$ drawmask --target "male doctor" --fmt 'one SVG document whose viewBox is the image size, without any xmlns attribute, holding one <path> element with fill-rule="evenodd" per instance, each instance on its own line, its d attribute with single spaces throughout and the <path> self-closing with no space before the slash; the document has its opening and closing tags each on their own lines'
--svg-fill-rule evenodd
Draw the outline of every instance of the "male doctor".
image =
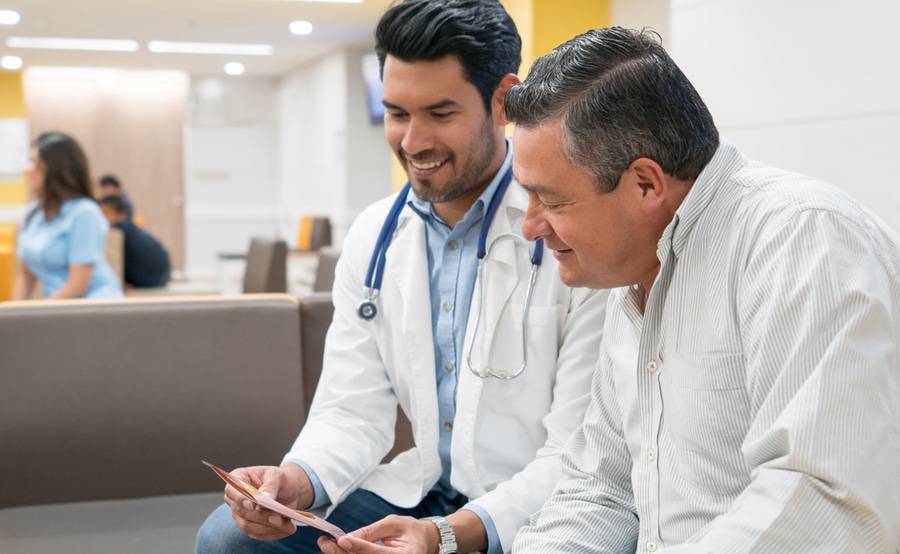
<svg viewBox="0 0 900 554">
<path fill-rule="evenodd" d="M 549 496 L 561 472 L 559 453 L 584 416 L 606 303 L 605 293 L 565 287 L 560 282 L 554 253 L 549 252 L 537 269 L 532 295 L 527 294 L 536 244 L 523 240 L 520 230 L 529 199 L 511 176 L 512 153 L 505 136 L 504 96 L 517 81 L 521 43 L 514 23 L 497 0 L 411 0 L 394 5 L 382 17 L 375 35 L 383 73 L 386 139 L 406 170 L 412 188 L 399 199 L 395 232 L 389 233 L 380 292 L 366 311 L 364 283 L 382 229 L 397 201 L 396 195 L 368 207 L 351 227 L 337 268 L 333 296 L 336 313 L 326 341 L 323 372 L 308 420 L 280 467 L 252 467 L 235 470 L 236 475 L 290 506 L 323 511 L 331 522 L 349 532 L 394 515 L 356 543 L 341 542 L 354 551 L 375 547 L 400 552 L 508 552 L 516 533 Z M 340 547 L 309 528 L 299 528 L 271 512 L 253 506 L 227 487 L 225 504 L 213 513 L 198 533 L 197 552 L 338 552 Z M 411 421 L 416 446 L 386 464 L 379 464 L 393 444 L 397 402 Z M 479 237 L 487 225 L 486 255 L 479 271 Z M 496 196 L 499 204 L 492 218 L 488 208 Z"/>
</svg>

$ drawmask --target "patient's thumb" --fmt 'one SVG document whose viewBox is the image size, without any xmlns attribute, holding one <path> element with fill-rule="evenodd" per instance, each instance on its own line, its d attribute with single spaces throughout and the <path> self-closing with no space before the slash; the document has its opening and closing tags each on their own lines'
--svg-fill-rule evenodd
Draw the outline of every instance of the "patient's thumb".
<svg viewBox="0 0 900 554">
<path fill-rule="evenodd" d="M 263 477 L 263 481 L 258 488 L 261 493 L 269 496 L 274 499 L 277 499 L 279 488 L 279 482 L 280 482 L 278 474 L 274 472 L 267 472 Z"/>
</svg>

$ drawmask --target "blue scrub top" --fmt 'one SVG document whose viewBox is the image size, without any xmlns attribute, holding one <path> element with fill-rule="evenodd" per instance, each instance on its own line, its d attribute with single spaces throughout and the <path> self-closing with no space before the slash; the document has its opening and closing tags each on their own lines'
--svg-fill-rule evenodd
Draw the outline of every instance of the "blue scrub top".
<svg viewBox="0 0 900 554">
<path fill-rule="evenodd" d="M 17 243 L 17 256 L 37 278 L 41 284 L 45 297 L 52 297 L 69 279 L 69 265 L 93 265 L 93 272 L 85 298 L 113 298 L 122 296 L 121 284 L 105 258 L 105 243 L 109 226 L 96 202 L 88 198 L 69 199 L 61 205 L 59 214 L 51 220 L 46 219 L 43 210 L 37 209 L 21 230 Z"/>
</svg>

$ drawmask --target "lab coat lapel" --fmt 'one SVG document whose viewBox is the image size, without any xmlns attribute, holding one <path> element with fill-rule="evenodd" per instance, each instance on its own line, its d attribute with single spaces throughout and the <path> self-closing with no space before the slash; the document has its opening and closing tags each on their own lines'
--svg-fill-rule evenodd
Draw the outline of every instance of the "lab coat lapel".
<svg viewBox="0 0 900 554">
<path fill-rule="evenodd" d="M 521 218 L 527 197 L 513 180 L 497 212 L 488 234 L 488 254 L 483 262 L 474 291 L 468 319 L 457 396 L 457 420 L 454 429 L 454 463 L 461 462 L 458 467 L 454 465 L 454 486 L 464 486 L 469 490 L 484 493 L 478 476 L 474 442 L 476 437 L 478 408 L 485 381 L 472 373 L 468 361 L 468 347 L 475 329 L 476 316 L 480 313 L 481 319 L 472 356 L 472 364 L 475 369 L 481 370 L 487 362 L 493 336 L 503 310 L 518 284 L 520 271 L 517 258 L 517 239 L 502 236 L 509 234 L 520 235 Z M 484 280 L 482 294 L 479 293 L 480 280 Z"/>
<path fill-rule="evenodd" d="M 506 235 L 520 235 L 521 215 L 524 211 L 521 205 L 524 193 L 514 180 L 509 187 L 488 233 L 487 247 L 488 253 L 483 261 L 474 291 L 467 328 L 467 345 L 474 327 L 475 316 L 481 314 L 481 319 L 474 347 L 476 351 L 472 361 L 476 366 L 487 362 L 486 354 L 501 315 L 519 281 L 519 261 L 516 256 L 522 256 L 520 240 Z M 479 286 L 484 286 L 480 295 Z"/>
<path fill-rule="evenodd" d="M 410 417 L 420 454 L 423 458 L 424 479 L 428 480 L 427 475 L 435 471 L 439 473 L 439 458 L 437 454 L 437 421 L 438 417 L 434 363 L 434 349 L 431 328 L 431 309 L 424 223 L 408 209 L 404 209 L 398 222 L 398 228 L 388 251 L 387 267 L 396 269 L 390 272 L 395 278 L 395 283 L 400 297 L 399 326 L 407 348 L 410 378 L 414 388 Z"/>
</svg>

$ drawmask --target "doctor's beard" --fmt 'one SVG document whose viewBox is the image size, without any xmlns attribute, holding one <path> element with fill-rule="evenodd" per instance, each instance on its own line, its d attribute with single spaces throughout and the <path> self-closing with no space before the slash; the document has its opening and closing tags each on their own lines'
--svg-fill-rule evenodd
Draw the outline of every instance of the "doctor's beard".
<svg viewBox="0 0 900 554">
<path fill-rule="evenodd" d="M 498 146 L 494 133 L 493 121 L 491 117 L 486 117 L 484 124 L 468 146 L 465 158 L 467 162 L 461 167 L 457 165 L 459 158 L 453 151 L 445 153 L 432 150 L 423 152 L 411 157 L 401 148 L 397 155 L 402 162 L 416 194 L 420 199 L 432 203 L 450 202 L 471 194 L 478 189 L 485 187 L 493 176 L 485 175 L 496 153 Z M 407 164 L 410 157 L 414 160 L 418 158 L 431 159 L 446 157 L 454 172 L 442 187 L 436 186 L 432 179 L 410 178 Z M 436 151 L 441 155 L 435 155 Z"/>
</svg>

